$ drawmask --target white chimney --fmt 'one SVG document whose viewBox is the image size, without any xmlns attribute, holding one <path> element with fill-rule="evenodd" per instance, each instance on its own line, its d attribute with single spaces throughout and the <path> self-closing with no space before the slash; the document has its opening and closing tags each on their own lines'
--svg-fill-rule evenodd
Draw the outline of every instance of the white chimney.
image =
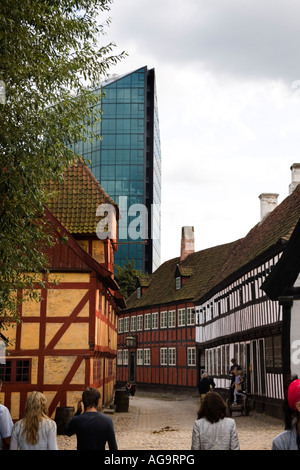
<svg viewBox="0 0 300 470">
<path fill-rule="evenodd" d="M 290 167 L 291 171 L 291 183 L 289 186 L 289 194 L 291 194 L 300 182 L 300 165 L 299 163 L 295 163 Z"/>
<path fill-rule="evenodd" d="M 194 245 L 194 227 L 190 226 L 184 226 L 186 227 L 182 227 L 181 246 L 181 251 L 180 262 L 182 262 L 189 254 L 194 253 L 195 250 Z"/>
<path fill-rule="evenodd" d="M 260 202 L 260 219 L 261 221 L 270 214 L 273 210 L 278 204 L 278 198 L 279 194 L 273 193 L 263 193 L 259 196 Z"/>
</svg>

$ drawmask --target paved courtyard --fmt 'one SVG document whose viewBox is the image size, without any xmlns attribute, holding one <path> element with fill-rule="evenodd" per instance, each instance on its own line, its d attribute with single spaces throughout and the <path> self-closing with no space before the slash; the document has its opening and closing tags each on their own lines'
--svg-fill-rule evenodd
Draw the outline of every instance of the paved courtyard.
<svg viewBox="0 0 300 470">
<path fill-rule="evenodd" d="M 128 412 L 112 414 L 118 446 L 119 450 L 190 450 L 193 425 L 197 414 L 199 399 L 195 397 L 182 395 L 160 394 L 138 392 L 135 397 L 130 397 Z M 283 430 L 283 424 L 281 420 L 258 413 L 250 412 L 249 416 L 243 416 L 235 412 L 232 416 L 236 421 L 241 450 L 270 450 L 273 438 Z M 76 437 L 58 436 L 58 445 L 61 450 L 76 449 Z"/>
</svg>

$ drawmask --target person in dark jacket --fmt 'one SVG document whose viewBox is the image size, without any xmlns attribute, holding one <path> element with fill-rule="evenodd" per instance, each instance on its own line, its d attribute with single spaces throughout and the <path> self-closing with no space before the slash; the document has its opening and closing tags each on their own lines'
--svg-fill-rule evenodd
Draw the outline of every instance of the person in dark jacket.
<svg viewBox="0 0 300 470">
<path fill-rule="evenodd" d="M 98 411 L 99 401 L 101 397 L 100 393 L 96 388 L 89 387 L 82 393 L 82 400 L 79 401 L 77 411 L 68 423 L 66 427 L 65 434 L 69 436 L 76 434 L 77 438 L 77 450 L 104 450 L 107 442 L 110 450 L 118 450 L 112 419 L 108 416 Z M 81 401 L 84 407 L 84 411 L 82 414 Z"/>
<path fill-rule="evenodd" d="M 206 372 L 204 372 L 201 377 L 198 388 L 201 401 L 203 401 L 204 397 L 205 397 L 206 393 L 215 388 L 215 384 L 212 378 L 210 378 Z"/>
</svg>

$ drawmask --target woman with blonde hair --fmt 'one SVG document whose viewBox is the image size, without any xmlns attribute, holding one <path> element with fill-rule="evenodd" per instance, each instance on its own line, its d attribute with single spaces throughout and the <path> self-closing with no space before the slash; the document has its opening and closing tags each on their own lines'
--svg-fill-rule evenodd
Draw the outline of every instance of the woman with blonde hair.
<svg viewBox="0 0 300 470">
<path fill-rule="evenodd" d="M 58 450 L 57 444 L 56 433 L 57 430 L 56 423 L 47 416 L 47 399 L 43 393 L 34 391 L 27 398 L 24 418 L 16 422 L 13 427 L 10 445 L 10 450 Z"/>
</svg>

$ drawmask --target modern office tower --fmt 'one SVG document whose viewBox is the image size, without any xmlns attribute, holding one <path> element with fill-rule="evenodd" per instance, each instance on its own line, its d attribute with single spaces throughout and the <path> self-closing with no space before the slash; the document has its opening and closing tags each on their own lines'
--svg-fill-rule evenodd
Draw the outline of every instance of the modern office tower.
<svg viewBox="0 0 300 470">
<path fill-rule="evenodd" d="M 127 259 L 135 261 L 135 268 L 146 273 L 151 273 L 157 269 L 160 264 L 160 245 L 161 241 L 160 230 L 161 176 L 161 155 L 158 111 L 154 69 L 149 70 L 146 66 L 133 72 L 120 76 L 112 75 L 102 85 L 105 96 L 100 104 L 103 112 L 100 123 L 96 124 L 97 133 L 101 135 L 102 139 L 78 144 L 75 151 L 91 161 L 91 170 L 110 197 L 119 205 L 121 216 L 119 224 L 118 250 L 115 254 L 115 264 L 123 267 L 123 262 Z"/>
</svg>

